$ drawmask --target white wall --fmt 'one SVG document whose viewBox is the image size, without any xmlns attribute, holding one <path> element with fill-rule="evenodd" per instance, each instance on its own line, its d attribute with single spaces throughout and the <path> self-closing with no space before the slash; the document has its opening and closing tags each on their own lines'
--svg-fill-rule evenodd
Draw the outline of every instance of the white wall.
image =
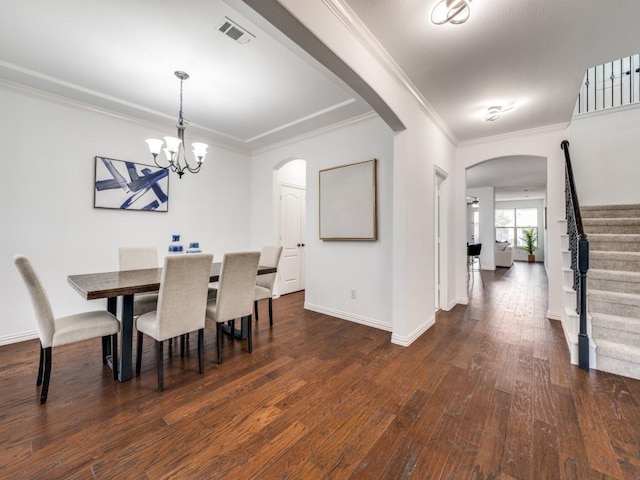
<svg viewBox="0 0 640 480">
<path fill-rule="evenodd" d="M 0 129 L 4 155 L 5 181 L 0 193 L 0 216 L 3 233 L 0 237 L 0 304 L 4 307 L 0 320 L 0 344 L 34 336 L 37 327 L 27 292 L 13 264 L 13 255 L 23 253 L 31 258 L 45 285 L 55 314 L 60 315 L 104 307 L 105 300 L 85 301 L 67 284 L 66 275 L 99 271 L 112 271 L 118 269 L 117 248 L 123 245 L 156 245 L 163 256 L 173 233 L 180 233 L 185 242 L 198 240 L 203 250 L 213 252 L 218 260 L 224 251 L 249 248 L 250 162 L 248 156 L 212 146 L 200 174 L 186 174 L 180 181 L 174 173 L 169 176 L 169 213 L 93 209 L 94 155 L 145 163 L 153 162 L 143 139 L 153 136 L 174 134 L 172 125 L 160 126 L 145 125 L 107 115 L 49 98 L 7 88 L 0 88 Z"/>
<path fill-rule="evenodd" d="M 380 63 L 370 50 L 322 0 L 278 0 L 281 4 L 374 89 L 399 118 L 406 129 L 395 134 L 393 145 L 393 217 L 381 217 L 382 221 L 393 221 L 392 276 L 387 281 L 386 296 L 391 292 L 393 325 L 392 342 L 407 346 L 435 322 L 434 228 L 434 192 L 436 166 L 448 175 L 443 184 L 443 231 L 450 232 L 454 193 L 452 182 L 454 170 L 454 146 L 428 113 L 416 100 L 407 94 L 408 88 L 399 83 L 396 76 Z M 443 240 L 445 261 L 444 297 L 443 308 L 453 307 L 452 293 L 460 273 L 449 268 L 457 252 L 448 246 L 454 239 Z M 463 250 L 463 264 L 466 257 Z M 367 36 L 363 29 L 360 34 Z M 462 274 L 466 279 L 466 270 Z"/>
<path fill-rule="evenodd" d="M 255 249 L 278 241 L 278 197 L 274 193 L 273 174 L 283 163 L 292 158 L 303 159 L 306 163 L 307 206 L 306 210 L 305 253 L 306 263 L 305 304 L 307 308 L 391 331 L 391 301 L 389 290 L 391 275 L 392 235 L 392 150 L 393 134 L 379 118 L 375 117 L 333 131 L 258 153 L 252 158 L 252 244 Z M 318 231 L 318 173 L 321 169 L 371 158 L 377 158 L 378 241 L 372 242 L 320 241 Z M 350 289 L 357 289 L 357 299 L 350 299 Z"/>
<path fill-rule="evenodd" d="M 495 205 L 495 209 L 526 208 L 537 208 L 538 212 L 538 238 L 537 243 L 538 247 L 534 253 L 536 258 L 536 262 L 543 262 L 545 257 L 544 206 L 544 201 L 541 199 L 533 199 L 529 200 L 497 201 Z M 513 258 L 517 261 L 528 261 L 528 253 L 512 244 L 514 254 Z"/>
<path fill-rule="evenodd" d="M 306 187 L 306 161 L 299 159 L 295 160 L 291 160 L 281 167 L 277 172 L 278 183 L 304 188 Z"/>
<path fill-rule="evenodd" d="M 637 164 L 640 150 L 640 136 L 637 129 L 640 124 L 640 106 L 636 105 L 632 107 L 615 109 L 599 113 L 577 117 L 572 120 L 570 149 L 572 164 L 576 181 L 578 198 L 581 205 L 634 204 L 640 203 L 640 169 Z"/>
</svg>

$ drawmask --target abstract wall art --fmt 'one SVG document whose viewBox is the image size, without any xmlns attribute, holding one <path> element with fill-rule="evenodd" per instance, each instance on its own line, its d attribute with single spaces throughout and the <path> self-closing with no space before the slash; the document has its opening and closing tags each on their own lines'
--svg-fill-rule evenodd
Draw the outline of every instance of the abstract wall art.
<svg viewBox="0 0 640 480">
<path fill-rule="evenodd" d="M 95 164 L 94 208 L 100 208 L 168 212 L 168 169 L 125 161 L 96 156 Z"/>
<path fill-rule="evenodd" d="M 365 161 L 319 170 L 319 239 L 324 240 L 330 240 L 373 241 L 377 240 L 377 206 L 376 183 L 376 158 Z"/>
</svg>

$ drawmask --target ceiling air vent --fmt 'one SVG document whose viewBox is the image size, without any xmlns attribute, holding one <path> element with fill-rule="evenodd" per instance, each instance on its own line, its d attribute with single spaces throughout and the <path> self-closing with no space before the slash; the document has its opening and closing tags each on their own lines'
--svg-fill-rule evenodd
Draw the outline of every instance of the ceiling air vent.
<svg viewBox="0 0 640 480">
<path fill-rule="evenodd" d="M 244 44 L 255 38 L 255 36 L 232 20 L 227 17 L 218 25 L 218 30 L 235 41 L 241 44 Z"/>
</svg>

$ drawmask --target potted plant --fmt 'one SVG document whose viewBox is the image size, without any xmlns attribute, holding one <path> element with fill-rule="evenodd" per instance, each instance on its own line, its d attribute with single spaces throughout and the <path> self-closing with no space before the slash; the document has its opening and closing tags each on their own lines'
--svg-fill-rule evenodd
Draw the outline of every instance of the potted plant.
<svg viewBox="0 0 640 480">
<path fill-rule="evenodd" d="M 527 252 L 528 254 L 528 262 L 535 262 L 535 255 L 532 253 L 536 250 L 537 236 L 537 231 L 533 228 L 523 229 L 523 235 L 519 238 L 525 244 L 517 247 Z"/>
</svg>

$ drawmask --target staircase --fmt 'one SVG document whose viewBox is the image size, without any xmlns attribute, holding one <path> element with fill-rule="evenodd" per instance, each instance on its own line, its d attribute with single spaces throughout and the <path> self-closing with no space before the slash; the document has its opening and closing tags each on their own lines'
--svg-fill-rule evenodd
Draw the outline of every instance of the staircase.
<svg viewBox="0 0 640 480">
<path fill-rule="evenodd" d="M 590 261 L 587 285 L 588 312 L 591 318 L 592 339 L 596 346 L 597 359 L 595 364 L 597 369 L 633 378 L 640 379 L 640 205 L 581 206 L 582 220 L 585 232 L 588 236 Z"/>
</svg>

